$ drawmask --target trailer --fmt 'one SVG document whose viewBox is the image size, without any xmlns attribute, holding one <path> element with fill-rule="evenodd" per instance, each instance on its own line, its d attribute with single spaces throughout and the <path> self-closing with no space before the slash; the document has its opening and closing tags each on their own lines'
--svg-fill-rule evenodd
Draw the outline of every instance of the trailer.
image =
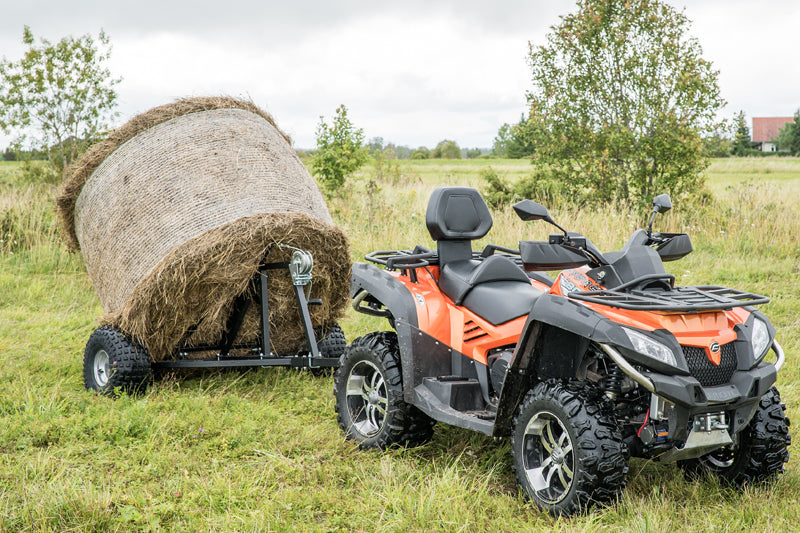
<svg viewBox="0 0 800 533">
<path fill-rule="evenodd" d="M 129 335 L 113 326 L 105 325 L 98 328 L 92 333 L 85 348 L 83 370 L 85 388 L 113 397 L 119 391 L 133 393 L 145 390 L 152 380 L 153 371 L 213 368 L 270 367 L 278 366 L 309 369 L 318 372 L 338 367 L 340 358 L 346 347 L 346 339 L 340 326 L 335 323 L 314 330 L 309 307 L 322 304 L 321 300 L 309 298 L 314 263 L 312 254 L 305 250 L 283 246 L 293 250 L 290 261 L 263 263 L 258 269 L 245 291 L 237 297 L 220 339 L 212 344 L 191 346 L 186 343 L 194 332 L 193 328 L 187 331 L 172 358 L 153 362 L 147 349 Z M 296 353 L 275 353 L 271 348 L 267 281 L 272 272 L 288 268 L 305 340 Z M 236 340 L 243 324 L 245 316 L 253 301 L 260 301 L 260 335 L 257 342 L 236 344 Z"/>
</svg>

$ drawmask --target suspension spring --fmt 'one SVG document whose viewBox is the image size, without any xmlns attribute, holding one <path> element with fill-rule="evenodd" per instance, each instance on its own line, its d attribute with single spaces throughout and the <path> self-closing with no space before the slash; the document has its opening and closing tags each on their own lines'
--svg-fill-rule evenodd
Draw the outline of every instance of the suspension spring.
<svg viewBox="0 0 800 533">
<path fill-rule="evenodd" d="M 615 399 L 622 393 L 621 386 L 622 386 L 623 374 L 622 370 L 617 365 L 612 363 L 607 374 L 605 388 L 605 393 L 610 399 Z"/>
</svg>

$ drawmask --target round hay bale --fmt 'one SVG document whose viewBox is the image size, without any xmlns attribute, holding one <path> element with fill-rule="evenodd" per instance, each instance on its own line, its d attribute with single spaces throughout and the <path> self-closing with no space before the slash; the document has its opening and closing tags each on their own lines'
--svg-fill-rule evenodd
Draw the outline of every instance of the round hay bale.
<svg viewBox="0 0 800 533">
<path fill-rule="evenodd" d="M 70 247 L 82 251 L 91 281 L 106 312 L 105 319 L 145 344 L 155 360 L 169 358 L 179 346 L 214 343 L 220 339 L 235 298 L 245 290 L 261 262 L 286 261 L 291 253 L 278 245 L 287 245 L 311 251 L 315 259 L 312 296 L 323 300 L 323 305 L 312 307 L 312 320 L 316 326 L 338 319 L 347 303 L 350 262 L 346 238 L 333 223 L 319 189 L 272 118 L 251 103 L 230 98 L 195 98 L 156 108 L 138 116 L 91 149 L 74 165 L 57 201 L 58 211 Z M 304 339 L 288 272 L 278 269 L 269 276 L 271 339 L 274 352 L 294 352 Z M 252 342 L 259 337 L 259 305 L 253 302 L 237 342 Z"/>
</svg>

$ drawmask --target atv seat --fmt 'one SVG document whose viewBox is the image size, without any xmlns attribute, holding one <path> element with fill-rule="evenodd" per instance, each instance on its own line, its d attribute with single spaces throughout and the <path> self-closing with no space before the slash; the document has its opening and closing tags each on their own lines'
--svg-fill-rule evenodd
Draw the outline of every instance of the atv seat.
<svg viewBox="0 0 800 533">
<path fill-rule="evenodd" d="M 492 227 L 493 221 L 485 202 L 476 189 L 462 187 L 442 187 L 434 191 L 429 202 L 426 214 L 426 224 L 431 236 L 437 243 L 440 272 L 439 286 L 443 293 L 452 299 L 456 305 L 463 305 L 483 318 L 496 325 L 528 313 L 534 301 L 541 293 L 533 287 L 527 274 L 511 260 L 499 255 L 492 255 L 481 260 L 473 258 L 471 241 L 485 236 Z"/>
</svg>

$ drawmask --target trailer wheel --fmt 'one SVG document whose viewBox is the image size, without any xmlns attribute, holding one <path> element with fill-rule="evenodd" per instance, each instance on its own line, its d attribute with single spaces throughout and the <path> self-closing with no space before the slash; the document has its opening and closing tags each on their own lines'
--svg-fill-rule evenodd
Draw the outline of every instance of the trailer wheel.
<svg viewBox="0 0 800 533">
<path fill-rule="evenodd" d="M 334 323 L 326 328 L 322 328 L 317 339 L 318 349 L 322 357 L 341 357 L 347 346 L 345 335 L 338 323 Z"/>
<path fill-rule="evenodd" d="M 105 395 L 114 397 L 117 389 L 128 393 L 135 393 L 145 390 L 152 379 L 150 357 L 146 349 L 136 343 L 126 335 L 111 326 L 104 326 L 95 330 L 90 337 L 85 348 L 83 369 L 84 383 L 87 390 L 93 390 Z"/>
<path fill-rule="evenodd" d="M 536 505 L 556 516 L 566 516 L 585 511 L 593 505 L 614 501 L 625 487 L 628 468 L 628 450 L 613 418 L 604 408 L 599 395 L 591 394 L 591 389 L 576 382 L 566 383 L 550 381 L 539 383 L 526 395 L 515 416 L 511 444 L 517 484 Z"/>
<path fill-rule="evenodd" d="M 392 332 L 370 333 L 357 339 L 346 349 L 334 379 L 334 390 L 338 423 L 348 439 L 358 442 L 361 448 L 377 448 L 384 449 L 396 446 L 416 446 L 428 441 L 432 436 L 434 421 L 415 407 L 406 403 L 403 399 L 402 375 L 396 334 Z"/>
<path fill-rule="evenodd" d="M 338 323 L 335 323 L 315 329 L 315 336 L 320 357 L 336 358 L 340 358 L 343 354 L 347 346 L 345 335 Z M 313 376 L 329 376 L 333 373 L 334 367 L 313 367 L 307 369 Z M 300 352 L 309 352 L 310 348 L 306 340 L 300 348 Z"/>
<path fill-rule="evenodd" d="M 726 447 L 697 458 L 678 462 L 688 479 L 696 479 L 707 473 L 714 475 L 722 484 L 740 487 L 750 484 L 773 481 L 779 474 L 785 472 L 784 463 L 788 462 L 789 454 L 787 447 L 792 443 L 788 428 L 790 421 L 784 414 L 786 407 L 781 401 L 777 387 L 772 387 L 760 399 L 756 412 L 746 428 L 742 429 L 738 436 L 738 446 L 734 449 Z"/>
</svg>

